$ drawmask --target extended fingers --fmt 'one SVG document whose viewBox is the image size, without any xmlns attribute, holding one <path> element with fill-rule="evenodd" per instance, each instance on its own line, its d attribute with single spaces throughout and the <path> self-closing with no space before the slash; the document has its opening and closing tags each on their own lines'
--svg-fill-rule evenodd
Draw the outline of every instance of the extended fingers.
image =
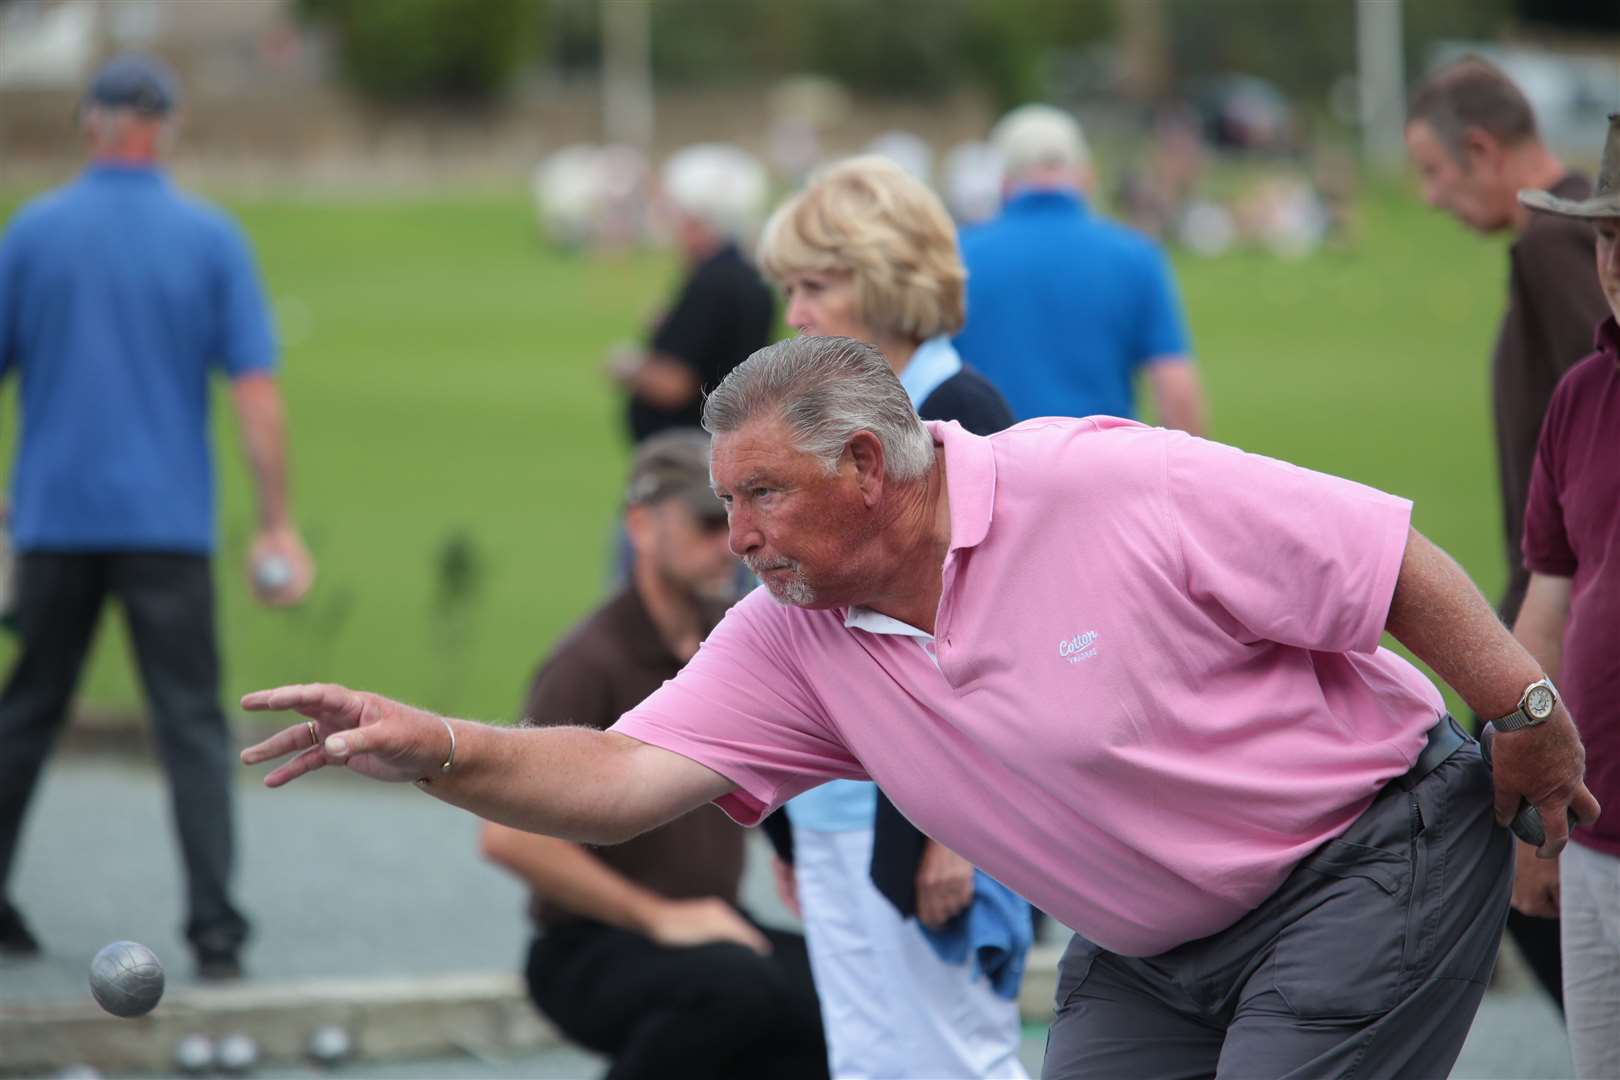
<svg viewBox="0 0 1620 1080">
<path fill-rule="evenodd" d="M 324 752 L 320 747 L 312 747 L 291 760 L 267 774 L 264 781 L 266 787 L 275 788 L 283 785 L 303 775 L 323 767 L 326 763 Z"/>
<path fill-rule="evenodd" d="M 316 718 L 337 718 L 352 709 L 354 692 L 334 684 L 300 684 L 249 693 L 241 699 L 241 707 L 248 711 L 294 711 Z"/>
<path fill-rule="evenodd" d="M 240 757 L 241 763 L 249 765 L 265 762 L 299 750 L 306 750 L 313 747 L 308 723 L 301 722 L 282 730 L 262 741 L 242 750 Z"/>
</svg>

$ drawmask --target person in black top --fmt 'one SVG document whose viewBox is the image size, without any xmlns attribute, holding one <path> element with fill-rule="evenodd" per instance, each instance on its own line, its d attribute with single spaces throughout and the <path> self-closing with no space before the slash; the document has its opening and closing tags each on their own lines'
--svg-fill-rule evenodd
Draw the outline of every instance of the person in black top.
<svg viewBox="0 0 1620 1080">
<path fill-rule="evenodd" d="M 799 796 L 765 824 L 779 855 L 778 882 L 784 901 L 800 906 L 824 1015 L 833 1075 L 893 1075 L 891 1063 L 902 1062 L 909 1075 L 1021 1077 L 1017 1002 L 999 997 L 971 966 L 950 966 L 934 953 L 912 918 L 938 932 L 973 903 L 977 890 L 1003 887 L 975 874 L 969 862 L 914 829 L 870 782 L 835 781 Z M 958 357 L 950 338 L 963 324 L 965 275 L 949 213 L 927 187 L 884 158 L 867 156 L 833 166 L 772 215 L 757 252 L 761 268 L 787 295 L 787 323 L 802 334 L 851 337 L 872 344 L 883 354 L 923 419 L 955 421 L 971 433 L 987 435 L 1011 425 L 1016 418 L 998 390 Z M 860 902 L 875 892 L 877 904 Z"/>
<path fill-rule="evenodd" d="M 766 193 L 765 171 L 751 156 L 733 147 L 709 144 L 690 147 L 671 157 L 663 172 L 663 199 L 671 214 L 676 239 L 688 272 L 671 308 L 657 321 L 646 347 L 617 350 L 608 360 L 608 372 L 628 392 L 627 419 L 633 443 L 671 427 L 699 427 L 702 390 L 713 386 L 754 351 L 768 343 L 775 317 L 771 291 L 737 246 L 756 224 Z"/>
</svg>

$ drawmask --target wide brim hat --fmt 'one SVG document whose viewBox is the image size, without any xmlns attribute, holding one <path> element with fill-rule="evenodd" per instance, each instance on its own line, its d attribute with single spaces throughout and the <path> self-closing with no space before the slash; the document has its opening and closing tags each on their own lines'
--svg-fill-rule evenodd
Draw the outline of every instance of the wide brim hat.
<svg viewBox="0 0 1620 1080">
<path fill-rule="evenodd" d="M 1518 194 L 1519 202 L 1530 209 L 1567 217 L 1586 219 L 1613 218 L 1620 217 L 1620 113 L 1609 114 L 1609 126 L 1593 194 L 1590 198 L 1580 200 L 1560 198 L 1547 191 L 1534 189 L 1521 190 Z"/>
</svg>

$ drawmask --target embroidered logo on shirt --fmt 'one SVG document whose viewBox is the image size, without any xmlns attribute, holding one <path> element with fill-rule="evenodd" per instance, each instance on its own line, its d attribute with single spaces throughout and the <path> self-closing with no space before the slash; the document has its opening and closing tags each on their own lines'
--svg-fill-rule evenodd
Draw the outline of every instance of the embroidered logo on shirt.
<svg viewBox="0 0 1620 1080">
<path fill-rule="evenodd" d="M 1097 641 L 1100 635 L 1097 630 L 1089 630 L 1060 641 L 1057 654 L 1069 664 L 1076 664 L 1094 658 L 1097 654 Z"/>
</svg>

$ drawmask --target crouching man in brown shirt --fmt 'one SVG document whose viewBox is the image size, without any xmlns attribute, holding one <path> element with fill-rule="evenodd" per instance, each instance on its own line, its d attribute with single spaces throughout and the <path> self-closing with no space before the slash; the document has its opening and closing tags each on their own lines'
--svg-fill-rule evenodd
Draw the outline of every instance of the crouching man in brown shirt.
<svg viewBox="0 0 1620 1080">
<path fill-rule="evenodd" d="M 527 981 L 535 1005 L 568 1037 L 613 1059 L 608 1077 L 827 1077 L 826 1053 L 817 1002 L 802 937 L 758 926 L 736 906 L 744 858 L 744 832 L 715 807 L 707 806 L 621 845 L 594 849 L 493 824 L 484 826 L 484 854 L 523 880 L 533 890 L 532 913 L 539 931 L 528 956 Z M 630 583 L 562 639 L 535 676 L 525 707 L 525 723 L 560 723 L 605 729 L 683 667 L 734 596 L 735 562 L 728 548 L 725 509 L 709 488 L 706 434 L 683 428 L 649 438 L 637 449 L 626 498 L 625 525 L 635 556 Z"/>
</svg>

